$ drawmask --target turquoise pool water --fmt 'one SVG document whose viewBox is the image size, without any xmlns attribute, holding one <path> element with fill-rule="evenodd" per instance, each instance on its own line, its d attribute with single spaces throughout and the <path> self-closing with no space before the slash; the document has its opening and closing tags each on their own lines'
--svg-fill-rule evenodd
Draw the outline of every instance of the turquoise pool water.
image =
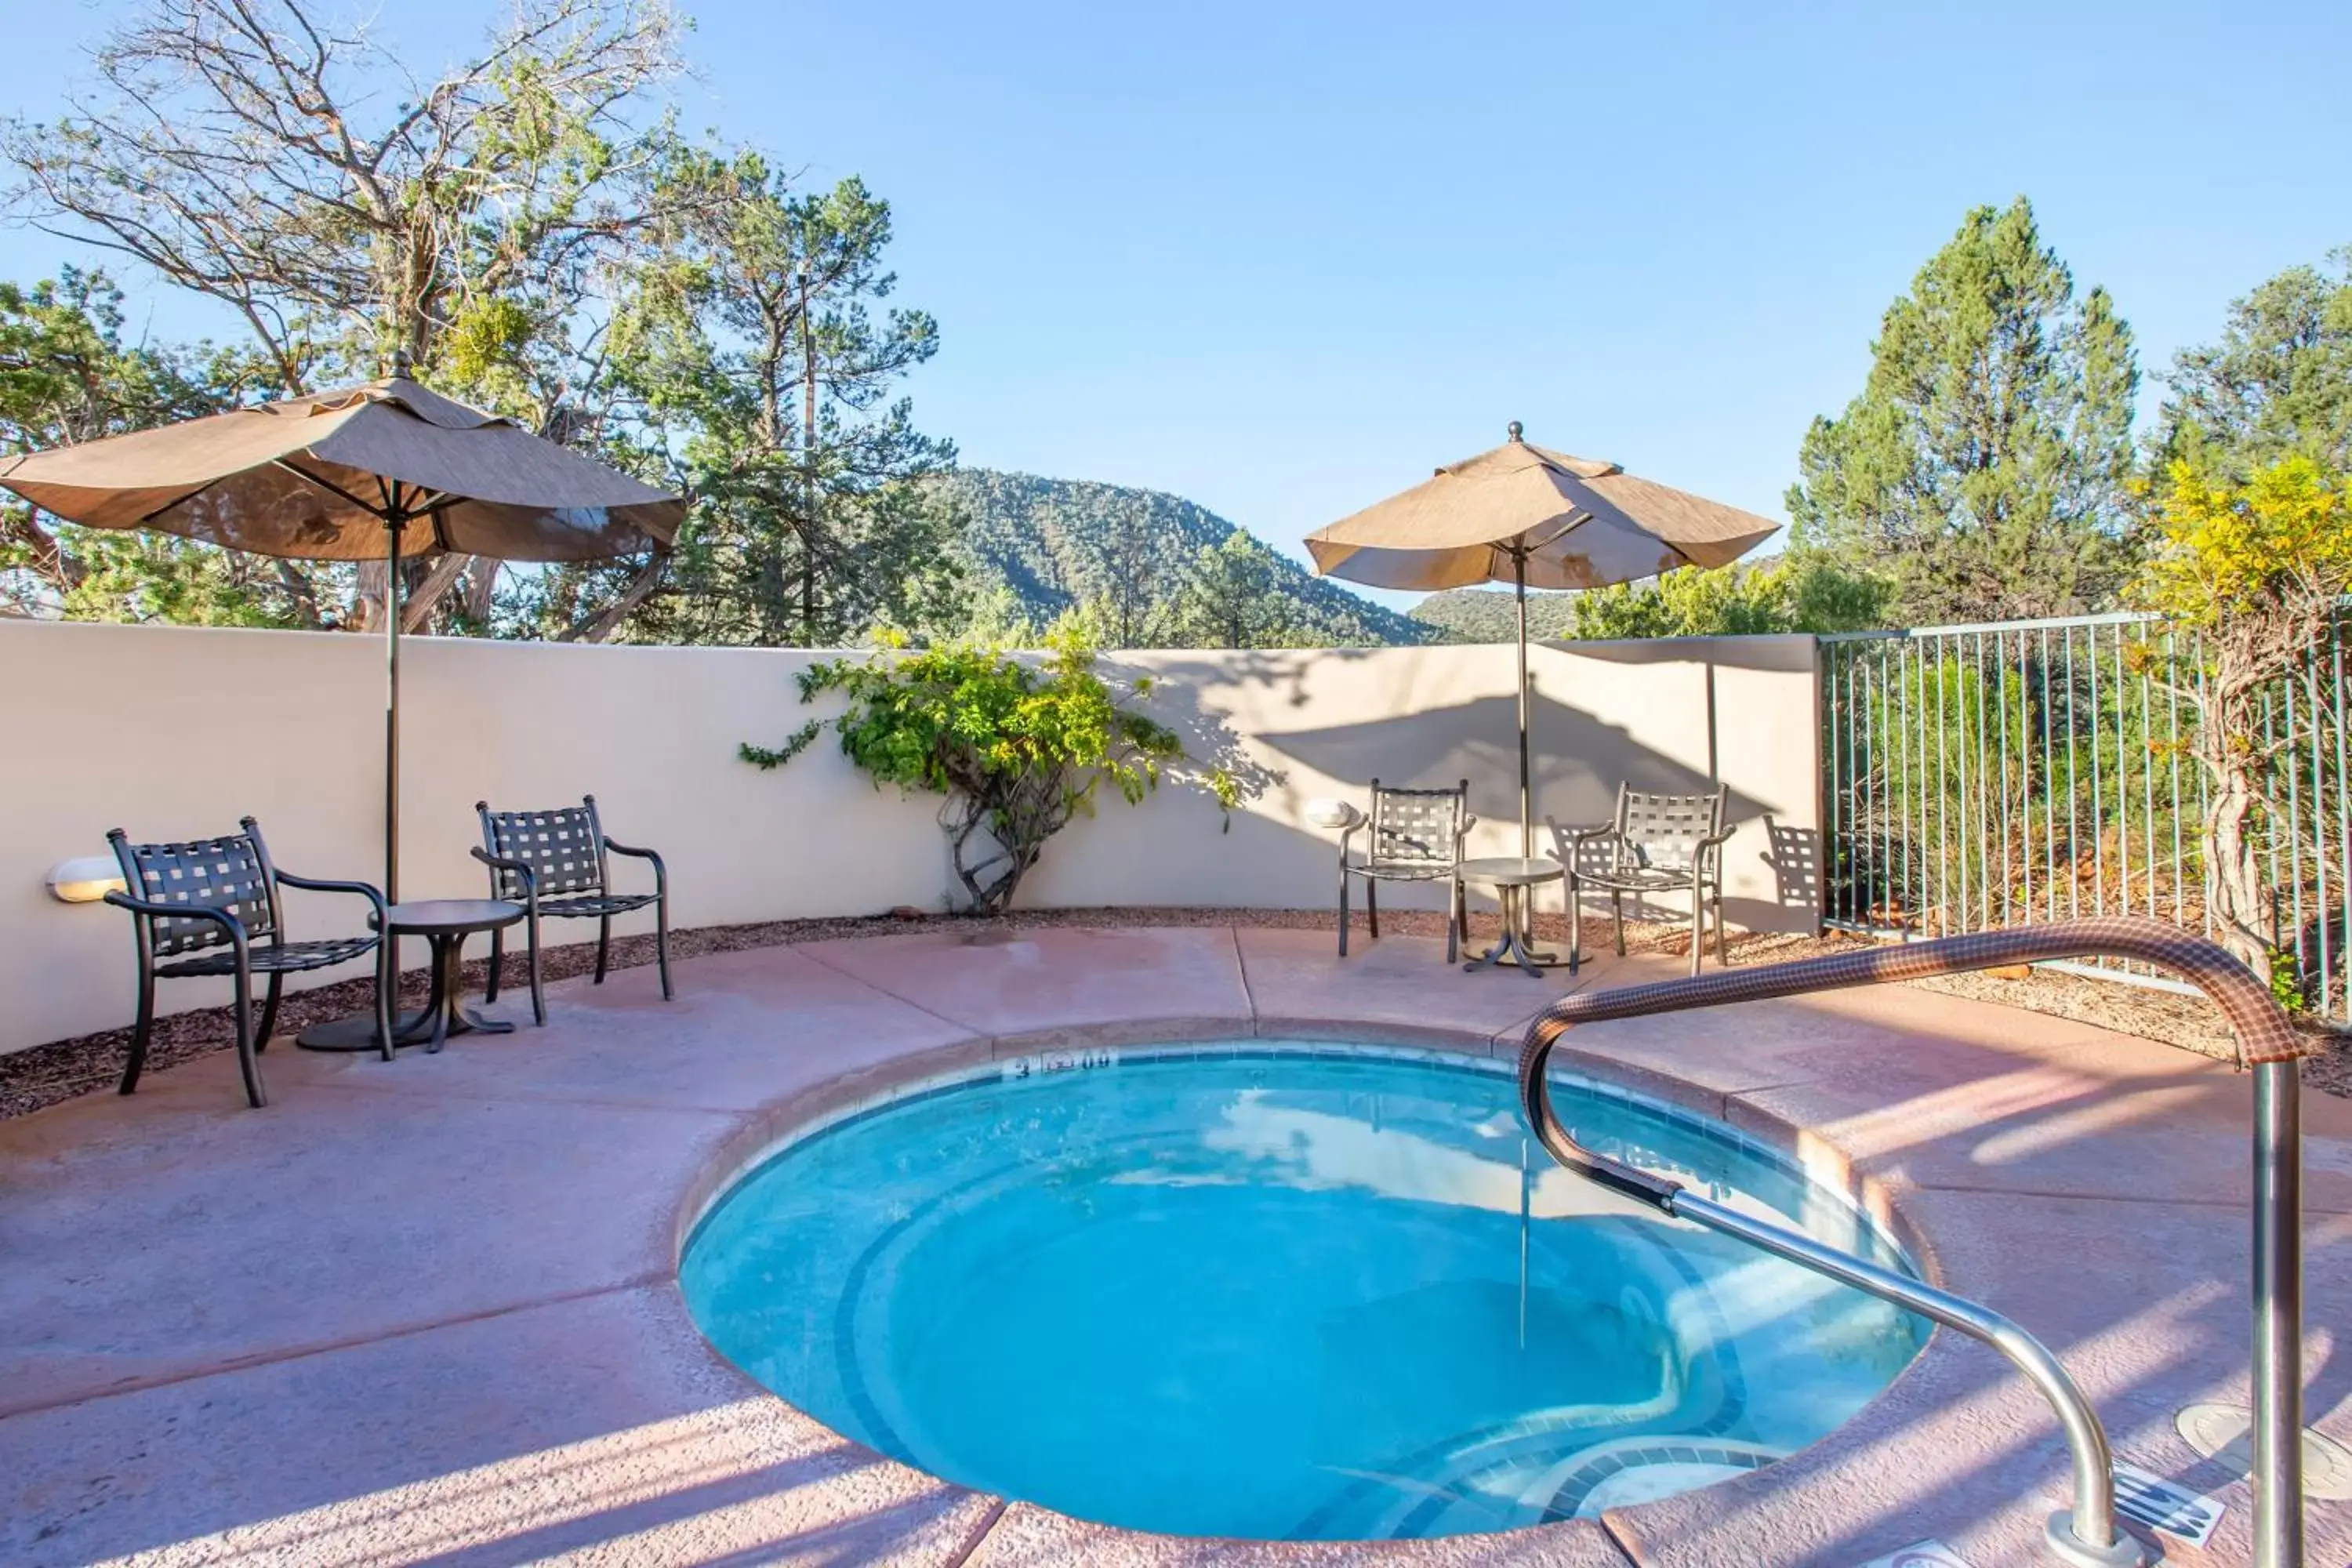
<svg viewBox="0 0 2352 1568">
<path fill-rule="evenodd" d="M 1895 1309 L 1621 1200 L 1554 1167 L 1525 1136 L 1509 1076 L 1473 1058 L 1253 1044 L 1234 1049 L 1108 1053 L 1010 1064 L 982 1079 L 927 1086 L 801 1138 L 738 1184 L 698 1227 L 681 1264 L 682 1286 L 703 1332 L 751 1376 L 837 1430 L 935 1475 L 1092 1520 L 1157 1531 L 1257 1538 L 1376 1539 L 1500 1530 L 1662 1496 L 1754 1468 L 1838 1426 L 1910 1361 L 1926 1327 Z M 1580 1141 L 1889 1261 L 1900 1258 L 1843 1198 L 1809 1183 L 1786 1159 L 1724 1127 L 1596 1085 L 1561 1078 L 1557 1104 Z"/>
</svg>

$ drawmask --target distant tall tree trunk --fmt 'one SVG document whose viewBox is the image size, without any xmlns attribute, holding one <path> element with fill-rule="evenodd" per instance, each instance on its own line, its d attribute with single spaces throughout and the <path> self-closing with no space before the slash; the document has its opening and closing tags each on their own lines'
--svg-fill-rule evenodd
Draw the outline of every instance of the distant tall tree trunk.
<svg viewBox="0 0 2352 1568">
<path fill-rule="evenodd" d="M 801 339 L 803 351 L 803 428 L 805 523 L 800 584 L 803 643 L 808 647 L 816 645 L 818 560 L 823 538 L 818 476 L 818 358 L 807 271 L 804 264 L 799 274 Z"/>
</svg>

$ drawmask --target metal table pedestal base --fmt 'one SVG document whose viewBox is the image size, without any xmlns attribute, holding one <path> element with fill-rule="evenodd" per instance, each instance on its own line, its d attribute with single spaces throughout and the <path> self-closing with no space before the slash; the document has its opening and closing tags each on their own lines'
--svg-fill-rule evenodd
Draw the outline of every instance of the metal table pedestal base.
<svg viewBox="0 0 2352 1568">
<path fill-rule="evenodd" d="M 1563 868 L 1556 862 L 1537 858 L 1498 858 L 1464 862 L 1460 871 L 1465 880 L 1491 884 L 1500 907 L 1501 935 L 1486 952 L 1463 965 L 1468 973 L 1507 963 L 1516 963 L 1526 974 L 1539 975 L 1543 969 L 1559 965 L 1559 955 L 1536 951 L 1532 928 L 1532 899 L 1535 887 L 1563 879 Z"/>
<path fill-rule="evenodd" d="M 460 1003 L 457 980 L 463 935 L 427 938 L 434 949 L 432 994 L 423 1008 L 394 1015 L 393 1043 L 396 1048 L 423 1044 L 429 1054 L 438 1050 L 446 1038 L 471 1033 L 504 1034 L 515 1031 L 515 1023 L 488 1018 Z M 374 1016 L 371 1011 L 313 1026 L 297 1035 L 296 1043 L 300 1048 L 326 1052 L 372 1052 L 377 1049 Z"/>
</svg>

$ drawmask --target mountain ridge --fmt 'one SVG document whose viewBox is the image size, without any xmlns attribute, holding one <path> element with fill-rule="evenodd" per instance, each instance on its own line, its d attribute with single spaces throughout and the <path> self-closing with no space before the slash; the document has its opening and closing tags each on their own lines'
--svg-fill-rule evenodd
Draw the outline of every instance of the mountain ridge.
<svg viewBox="0 0 2352 1568">
<path fill-rule="evenodd" d="M 1162 640 L 1181 634 L 1181 603 L 1196 587 L 1204 552 L 1215 552 L 1238 536 L 1264 556 L 1248 563 L 1259 591 L 1270 640 L 1302 646 L 1406 646 L 1441 640 L 1435 629 L 1308 571 L 1244 529 L 1186 498 L 1159 490 L 1093 480 L 1058 479 L 1008 469 L 962 468 L 934 481 L 965 517 L 963 548 L 981 590 L 1007 592 L 1025 616 L 1041 626 L 1072 610 L 1092 609 L 1123 623 L 1136 646 L 1182 646 Z"/>
<path fill-rule="evenodd" d="M 1463 587 L 1433 593 L 1414 605 L 1408 616 L 1438 634 L 1438 640 L 1465 643 L 1516 641 L 1515 594 L 1510 588 Z M 1529 637 L 1538 640 L 1562 640 L 1573 636 L 1575 595 L 1561 593 L 1531 593 L 1527 600 Z"/>
</svg>

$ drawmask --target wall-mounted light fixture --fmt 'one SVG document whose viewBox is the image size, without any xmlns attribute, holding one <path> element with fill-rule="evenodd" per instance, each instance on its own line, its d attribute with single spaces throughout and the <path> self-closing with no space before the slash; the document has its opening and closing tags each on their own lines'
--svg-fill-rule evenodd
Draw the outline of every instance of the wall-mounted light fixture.
<svg viewBox="0 0 2352 1568">
<path fill-rule="evenodd" d="M 1367 819 L 1361 810 L 1351 803 L 1342 799 L 1328 797 L 1318 797 L 1307 802 L 1301 811 L 1305 820 L 1312 826 L 1328 830 L 1345 829 L 1350 830 L 1361 825 Z"/>
<path fill-rule="evenodd" d="M 126 890 L 119 863 L 111 857 L 88 857 L 62 861 L 49 869 L 45 881 L 53 898 L 67 903 L 85 903 L 101 900 L 107 892 Z"/>
</svg>

